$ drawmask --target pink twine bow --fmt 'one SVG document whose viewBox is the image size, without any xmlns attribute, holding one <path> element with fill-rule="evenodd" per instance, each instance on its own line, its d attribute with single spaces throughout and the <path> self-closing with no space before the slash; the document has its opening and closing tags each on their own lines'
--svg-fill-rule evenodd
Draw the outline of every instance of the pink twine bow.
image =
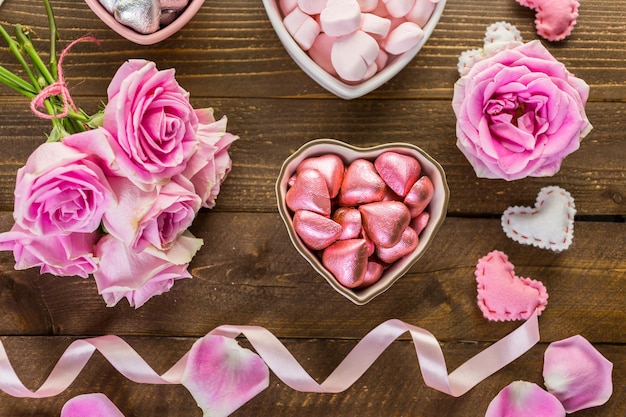
<svg viewBox="0 0 626 417">
<path fill-rule="evenodd" d="M 311 377 L 277 338 L 265 328 L 257 326 L 239 326 L 223 325 L 212 330 L 206 337 L 220 336 L 226 339 L 233 339 L 243 334 L 269 368 L 288 386 L 300 392 L 337 393 L 347 390 L 370 367 L 389 345 L 405 332 L 409 332 L 414 343 L 424 381 L 427 386 L 455 397 L 463 395 L 480 382 L 522 355 L 539 341 L 538 315 L 536 311 L 528 320 L 512 332 L 473 357 L 449 374 L 439 342 L 430 332 L 395 319 L 384 322 L 368 333 L 352 350 L 321 385 Z M 189 358 L 193 348 L 166 372 L 160 376 L 125 342 L 117 336 L 108 335 L 99 337 L 74 341 L 66 350 L 44 383 L 34 392 L 23 385 L 13 369 L 3 346 L 0 341 L 0 389 L 13 397 L 43 398 L 56 395 L 67 389 L 84 367 L 96 349 L 123 375 L 136 383 L 165 384 L 183 384 L 191 391 L 190 386 L 184 382 L 187 366 L 196 366 Z"/>
<path fill-rule="evenodd" d="M 62 65 L 63 59 L 72 47 L 79 42 L 88 41 L 94 42 L 97 44 L 101 43 L 95 37 L 89 36 L 85 36 L 71 42 L 61 53 L 57 64 L 57 72 L 58 80 L 44 88 L 31 100 L 30 107 L 32 112 L 37 116 L 44 119 L 60 119 L 68 115 L 70 108 L 74 111 L 78 111 L 72 99 L 64 79 Z M 52 96 L 59 96 L 63 105 L 61 113 L 50 115 L 39 110 L 40 108 L 44 108 L 44 101 Z"/>
</svg>

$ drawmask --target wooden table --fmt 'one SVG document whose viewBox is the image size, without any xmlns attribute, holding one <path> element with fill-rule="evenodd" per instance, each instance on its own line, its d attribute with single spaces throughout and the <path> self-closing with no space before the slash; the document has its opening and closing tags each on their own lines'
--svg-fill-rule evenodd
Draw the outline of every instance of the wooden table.
<svg viewBox="0 0 626 417">
<path fill-rule="evenodd" d="M 510 0 L 449 0 L 439 24 L 423 50 L 401 73 L 370 95 L 351 101 L 340 100 L 316 84 L 290 59 L 270 25 L 260 0 L 208 0 L 188 25 L 166 41 L 153 46 L 137 46 L 114 33 L 80 0 L 53 0 L 63 43 L 91 33 L 102 43 L 77 45 L 66 59 L 65 72 L 75 102 L 91 113 L 106 99 L 106 85 L 124 60 L 135 57 L 154 60 L 161 69 L 175 67 L 179 83 L 190 92 L 194 107 L 214 107 L 217 116 L 228 115 L 228 130 L 241 138 L 230 147 L 234 165 L 213 210 L 201 212 L 191 229 L 206 242 L 191 264 L 192 280 L 179 281 L 169 293 L 155 298 L 136 311 L 124 302 L 107 309 L 92 279 L 40 276 L 37 270 L 15 271 L 11 252 L 0 253 L 0 335 L 18 374 L 32 389 L 39 387 L 71 340 L 108 334 L 122 335 L 158 372 L 164 372 L 191 347 L 195 340 L 221 324 L 260 325 L 273 332 L 320 383 L 367 332 L 390 317 L 430 330 L 440 341 L 450 370 L 518 327 L 521 322 L 489 323 L 477 309 L 474 270 L 477 260 L 496 248 L 508 254 L 518 273 L 544 282 L 550 295 L 548 307 L 540 318 L 541 342 L 523 356 L 458 399 L 425 387 L 409 337 L 398 339 L 362 378 L 343 394 L 296 393 L 272 375 L 269 387 L 234 414 L 240 416 L 483 416 L 491 399 L 507 384 L 521 379 L 542 385 L 543 352 L 550 342 L 581 334 L 614 364 L 614 394 L 606 405 L 576 413 L 576 417 L 626 416 L 626 312 L 626 261 L 623 253 L 626 240 L 626 147 L 624 143 L 626 97 L 626 0 L 584 0 L 574 33 L 562 43 L 543 42 L 571 71 L 592 85 L 587 114 L 594 127 L 577 152 L 567 158 L 557 176 L 508 181 L 478 179 L 455 145 L 455 118 L 450 104 L 459 53 L 480 46 L 486 26 L 497 21 L 508 20 L 520 29 L 525 40 L 536 39 L 533 12 Z M 451 193 L 447 218 L 425 256 L 392 288 L 364 306 L 357 306 L 333 290 L 293 248 L 277 211 L 274 186 L 282 161 L 309 139 L 332 137 L 361 147 L 396 141 L 415 143 L 439 161 L 446 171 Z M 0 392 L 0 416 L 58 416 L 65 401 L 79 393 L 104 392 L 128 416 L 201 416 L 201 412 L 184 387 L 130 383 L 96 353 L 76 382 L 60 396 L 44 399 L 16 399 Z M 541 187 L 558 184 L 574 195 L 577 211 L 574 244 L 562 254 L 521 245 L 504 236 L 499 217 L 509 205 L 533 205 Z M 15 173 L 48 132 L 50 123 L 34 118 L 25 100 L 4 87 L 0 90 L 0 137 L 2 152 L 0 171 L 0 231 L 11 228 Z M 43 7 L 38 0 L 6 0 L 0 11 L 3 26 L 20 22 L 31 26 L 40 38 L 48 40 Z M 12 69 L 17 69 L 3 43 L 0 62 Z"/>
</svg>

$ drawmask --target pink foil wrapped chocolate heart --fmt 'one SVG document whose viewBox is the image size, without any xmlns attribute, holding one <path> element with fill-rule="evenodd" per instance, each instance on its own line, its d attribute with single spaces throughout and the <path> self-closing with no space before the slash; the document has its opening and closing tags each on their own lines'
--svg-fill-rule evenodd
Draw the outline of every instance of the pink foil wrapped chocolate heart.
<svg viewBox="0 0 626 417">
<path fill-rule="evenodd" d="M 288 191 L 286 197 L 286 201 L 289 208 L 294 211 L 303 210 L 309 210 L 329 217 L 331 210 L 331 203 L 327 185 L 325 179 L 319 171 L 312 169 L 308 169 L 298 173 L 293 182 L 293 186 Z"/>
<path fill-rule="evenodd" d="M 317 213 L 306 210 L 298 210 L 294 215 L 293 222 L 295 230 L 309 248 L 316 250 L 320 250 L 325 248 L 336 241 L 340 236 L 343 230 L 341 225 L 334 221 Z"/>
<path fill-rule="evenodd" d="M 357 159 L 348 166 L 345 172 L 339 195 L 339 204 L 343 206 L 355 206 L 371 202 L 381 201 L 385 194 L 387 186 L 376 170 L 372 162 L 364 159 Z"/>
<path fill-rule="evenodd" d="M 444 217 L 448 196 L 448 191 L 442 168 L 418 148 L 407 144 L 393 144 L 364 149 L 355 148 L 334 140 L 317 140 L 308 143 L 288 158 L 283 165 L 276 188 L 280 214 L 286 225 L 292 242 L 309 263 L 339 292 L 357 304 L 363 304 L 388 288 L 413 265 L 426 249 Z M 425 209 L 412 218 L 402 193 L 408 194 L 418 181 L 424 182 L 423 178 L 428 178 L 433 192 Z M 296 207 L 303 202 L 310 204 L 311 194 L 325 196 L 320 176 L 328 189 L 341 178 L 341 186 L 335 198 L 329 196 L 330 213 L 307 213 Z M 314 184 L 317 191 L 312 192 L 302 186 L 307 183 Z M 380 171 L 387 171 L 382 176 L 374 163 L 379 160 Z M 306 182 L 300 176 L 308 171 Z M 319 175 L 311 175 L 310 171 L 318 171 Z"/>
<path fill-rule="evenodd" d="M 332 272 L 336 279 L 344 286 L 348 288 L 354 288 L 360 286 L 363 282 L 367 273 L 368 263 L 367 243 L 362 239 L 348 239 L 350 240 L 337 241 L 323 251 L 322 260 L 325 267 Z"/>
<path fill-rule="evenodd" d="M 391 247 L 395 245 L 400 241 L 404 229 L 409 225 L 411 218 L 408 208 L 402 203 L 393 201 L 380 201 L 362 205 L 359 208 L 363 221 L 363 228 L 372 241 L 378 246 L 385 247 Z"/>
</svg>

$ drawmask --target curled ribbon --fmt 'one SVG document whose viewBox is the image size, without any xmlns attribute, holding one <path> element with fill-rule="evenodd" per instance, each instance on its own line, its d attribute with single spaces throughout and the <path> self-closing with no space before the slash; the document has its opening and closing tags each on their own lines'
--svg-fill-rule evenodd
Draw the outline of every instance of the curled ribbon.
<svg viewBox="0 0 626 417">
<path fill-rule="evenodd" d="M 71 48 L 77 43 L 85 41 L 90 41 L 99 44 L 98 40 L 91 36 L 86 36 L 75 40 L 68 45 L 61 53 L 57 64 L 57 72 L 58 80 L 44 88 L 31 100 L 30 107 L 33 113 L 40 118 L 47 119 L 60 119 L 68 115 L 70 108 L 75 111 L 78 111 L 72 99 L 66 84 L 63 73 L 62 64 L 64 58 Z M 52 96 L 59 96 L 63 105 L 62 112 L 54 115 L 50 115 L 39 110 L 44 107 L 44 101 Z"/>
<path fill-rule="evenodd" d="M 461 396 L 485 379 L 525 353 L 539 341 L 538 315 L 536 311 L 528 320 L 512 332 L 473 357 L 448 374 L 444 356 L 438 341 L 431 333 L 423 329 L 395 319 L 384 322 L 368 333 L 349 353 L 321 385 L 310 376 L 287 349 L 273 334 L 263 327 L 222 325 L 211 331 L 206 337 L 218 336 L 232 340 L 243 334 L 267 366 L 286 384 L 293 389 L 301 392 L 336 393 L 344 391 L 357 381 L 393 341 L 408 331 L 414 343 L 423 379 L 427 386 L 455 397 Z M 74 341 L 67 348 L 44 383 L 34 392 L 23 385 L 10 363 L 4 347 L 0 341 L 0 389 L 13 397 L 40 398 L 54 396 L 64 391 L 75 379 L 97 349 L 123 376 L 136 383 L 160 384 L 180 384 L 189 362 L 190 350 L 163 375 L 158 375 L 139 355 L 133 348 L 117 336 L 108 335 L 99 337 Z"/>
</svg>

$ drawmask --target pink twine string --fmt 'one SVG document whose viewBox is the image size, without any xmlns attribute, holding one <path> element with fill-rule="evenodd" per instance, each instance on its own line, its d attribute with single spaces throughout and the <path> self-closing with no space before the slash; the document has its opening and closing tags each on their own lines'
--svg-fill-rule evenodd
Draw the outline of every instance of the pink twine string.
<svg viewBox="0 0 626 417">
<path fill-rule="evenodd" d="M 60 119 L 68 115 L 70 108 L 77 113 L 78 110 L 73 101 L 63 75 L 62 63 L 64 58 L 72 47 L 79 42 L 90 41 L 97 44 L 101 43 L 95 37 L 89 36 L 85 36 L 71 42 L 61 53 L 57 65 L 57 81 L 45 87 L 31 100 L 30 107 L 32 112 L 37 116 L 44 119 Z M 39 110 L 44 108 L 44 101 L 52 96 L 59 96 L 63 105 L 62 112 L 54 115 L 50 115 Z"/>
<path fill-rule="evenodd" d="M 427 386 L 455 397 L 461 396 L 482 381 L 525 353 L 539 341 L 538 317 L 536 311 L 529 319 L 508 335 L 471 358 L 449 375 L 442 351 L 437 340 L 430 332 L 395 319 L 384 322 L 368 333 L 321 384 L 314 380 L 275 336 L 265 328 L 257 326 L 237 326 L 225 325 L 215 328 L 209 334 L 235 338 L 241 334 L 245 336 L 259 355 L 278 378 L 293 389 L 302 392 L 335 393 L 345 391 L 370 367 L 389 345 L 405 332 L 409 332 L 414 343 L 423 379 Z M 99 337 L 73 341 L 65 351 L 44 383 L 35 392 L 26 388 L 15 373 L 2 343 L 0 341 L 0 389 L 13 397 L 42 398 L 57 395 L 67 389 L 80 373 L 96 349 L 123 375 L 130 380 L 138 383 L 161 384 L 179 384 L 187 362 L 188 352 L 163 375 L 158 375 L 127 343 L 117 336 L 108 335 Z"/>
</svg>

